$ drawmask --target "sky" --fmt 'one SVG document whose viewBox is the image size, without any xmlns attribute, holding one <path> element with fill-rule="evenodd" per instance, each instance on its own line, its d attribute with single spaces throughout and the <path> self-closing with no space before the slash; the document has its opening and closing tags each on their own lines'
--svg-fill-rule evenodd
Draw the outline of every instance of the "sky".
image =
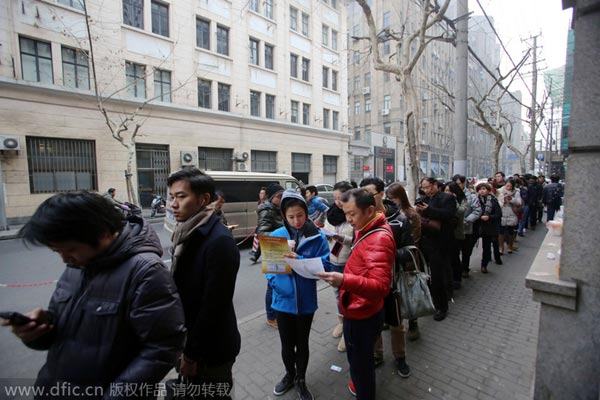
<svg viewBox="0 0 600 400">
<path fill-rule="evenodd" d="M 520 61 L 524 53 L 532 44 L 531 36 L 539 35 L 538 42 L 538 68 L 542 73 L 544 69 L 552 69 L 564 65 L 566 61 L 566 51 L 567 37 L 572 15 L 571 9 L 562 10 L 562 0 L 478 0 L 488 15 L 493 17 L 497 32 L 515 63 Z M 477 0 L 469 0 L 469 11 L 476 15 L 483 15 Z M 507 73 L 510 63 L 508 58 L 503 52 L 502 61 L 502 71 Z M 529 73 L 525 77 L 529 86 L 531 85 L 531 77 Z M 526 66 L 527 71 L 532 70 Z"/>
</svg>

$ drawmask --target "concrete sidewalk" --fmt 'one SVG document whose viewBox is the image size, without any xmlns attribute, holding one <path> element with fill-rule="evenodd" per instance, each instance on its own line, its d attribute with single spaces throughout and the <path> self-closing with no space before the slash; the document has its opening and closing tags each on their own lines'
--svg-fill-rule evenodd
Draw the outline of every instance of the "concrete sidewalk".
<svg viewBox="0 0 600 400">
<path fill-rule="evenodd" d="M 419 319 L 421 339 L 407 344 L 407 359 L 413 374 L 407 379 L 401 379 L 395 370 L 388 333 L 384 332 L 385 363 L 377 369 L 377 392 L 380 399 L 530 399 L 534 373 L 538 329 L 539 305 L 532 301 L 530 290 L 525 288 L 525 277 L 547 230 L 541 225 L 537 231 L 530 231 L 525 238 L 520 238 L 520 251 L 503 257 L 504 265 L 490 264 L 487 276 L 479 272 L 481 249 L 476 247 L 471 262 L 471 278 L 463 281 L 463 288 L 455 292 L 454 303 L 450 305 L 449 316 L 443 322 L 436 322 L 430 317 Z M 234 367 L 234 398 L 238 400 L 249 399 L 274 399 L 273 387 L 284 374 L 278 332 L 266 325 L 263 312 L 239 321 L 243 347 Z M 310 340 L 311 355 L 307 375 L 307 384 L 317 399 L 352 399 L 346 387 L 349 380 L 348 364 L 345 353 L 339 353 L 336 348 L 338 340 L 329 335 L 336 322 L 334 293 L 328 285 L 319 284 L 319 309 L 315 315 Z M 280 399 L 296 399 L 295 390 L 291 390 Z M 341 372 L 332 371 L 331 365 L 343 367 Z"/>
</svg>

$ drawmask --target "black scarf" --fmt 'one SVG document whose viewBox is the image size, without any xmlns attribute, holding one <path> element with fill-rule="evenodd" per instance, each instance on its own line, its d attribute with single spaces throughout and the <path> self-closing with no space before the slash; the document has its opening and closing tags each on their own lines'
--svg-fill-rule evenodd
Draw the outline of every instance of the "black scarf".
<svg viewBox="0 0 600 400">
<path fill-rule="evenodd" d="M 346 221 L 346 219 L 345 214 L 341 208 L 340 208 L 334 203 L 329 209 L 327 212 L 327 221 L 333 226 L 337 226 L 341 224 Z"/>
</svg>

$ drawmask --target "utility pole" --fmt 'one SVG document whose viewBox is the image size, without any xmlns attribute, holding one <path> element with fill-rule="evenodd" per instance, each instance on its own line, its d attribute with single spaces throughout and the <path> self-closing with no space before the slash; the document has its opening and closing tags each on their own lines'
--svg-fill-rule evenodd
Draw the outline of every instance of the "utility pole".
<svg viewBox="0 0 600 400">
<path fill-rule="evenodd" d="M 457 81 L 455 104 L 455 114 L 454 137 L 456 145 L 454 151 L 454 174 L 467 175 L 467 140 L 468 136 L 467 131 L 467 95 L 468 85 L 467 81 L 468 69 L 468 0 L 458 0 L 457 7 L 457 13 L 458 17 L 457 24 L 456 47 L 456 59 Z"/>
<path fill-rule="evenodd" d="M 7 225 L 6 208 L 5 197 L 3 177 L 2 166 L 2 160 L 0 157 L 0 231 L 8 230 L 9 228 L 8 223 Z"/>
<path fill-rule="evenodd" d="M 537 89 L 537 39 L 538 35 L 532 37 L 533 41 L 533 49 L 532 72 L 532 94 L 530 114 L 530 148 L 535 149 L 535 138 L 537 130 L 536 124 L 537 122 L 537 99 L 536 95 Z M 530 154 L 530 161 L 529 166 L 530 172 L 535 174 L 534 165 L 535 167 L 535 159 L 536 155 L 534 150 Z"/>
</svg>

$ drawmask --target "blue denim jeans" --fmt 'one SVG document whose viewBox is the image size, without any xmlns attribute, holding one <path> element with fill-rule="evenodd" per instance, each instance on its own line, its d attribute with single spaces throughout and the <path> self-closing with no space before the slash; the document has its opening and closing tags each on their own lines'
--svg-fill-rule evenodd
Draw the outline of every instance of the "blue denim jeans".
<svg viewBox="0 0 600 400">
<path fill-rule="evenodd" d="M 524 206 L 523 214 L 518 226 L 518 233 L 522 235 L 524 231 L 524 229 L 527 225 L 527 223 L 529 215 L 529 206 L 527 205 Z"/>
<path fill-rule="evenodd" d="M 272 304 L 273 290 L 268 281 L 267 283 L 267 287 L 265 297 L 265 305 L 266 315 L 268 320 L 274 320 L 276 319 L 276 315 L 275 310 L 273 310 L 271 306 Z"/>
</svg>

